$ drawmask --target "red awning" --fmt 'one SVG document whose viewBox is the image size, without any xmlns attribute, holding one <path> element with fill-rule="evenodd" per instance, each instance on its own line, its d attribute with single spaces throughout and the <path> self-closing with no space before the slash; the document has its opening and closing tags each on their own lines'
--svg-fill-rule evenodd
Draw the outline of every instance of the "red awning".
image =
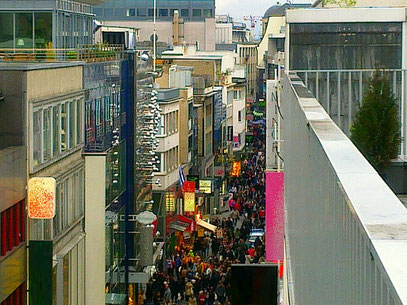
<svg viewBox="0 0 407 305">
<path fill-rule="evenodd" d="M 185 232 L 192 232 L 196 230 L 196 222 L 193 220 L 185 216 L 181 215 L 176 215 L 174 216 L 167 216 L 167 234 L 170 234 L 172 230 L 175 230 Z"/>
</svg>

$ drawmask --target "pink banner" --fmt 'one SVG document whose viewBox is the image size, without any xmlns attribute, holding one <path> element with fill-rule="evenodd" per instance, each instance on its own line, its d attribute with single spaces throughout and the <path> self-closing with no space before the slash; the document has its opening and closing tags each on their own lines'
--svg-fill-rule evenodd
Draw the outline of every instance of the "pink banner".
<svg viewBox="0 0 407 305">
<path fill-rule="evenodd" d="M 284 172 L 266 172 L 266 261 L 283 260 L 284 258 Z"/>
</svg>

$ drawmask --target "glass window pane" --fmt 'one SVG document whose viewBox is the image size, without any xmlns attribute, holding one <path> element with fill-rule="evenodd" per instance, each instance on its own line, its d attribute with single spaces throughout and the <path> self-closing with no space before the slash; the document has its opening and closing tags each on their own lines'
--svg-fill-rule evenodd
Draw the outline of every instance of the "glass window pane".
<svg viewBox="0 0 407 305">
<path fill-rule="evenodd" d="M 52 43 L 52 13 L 36 13 L 34 14 L 35 22 L 35 47 L 38 48 L 45 48 L 51 41 Z"/>
<path fill-rule="evenodd" d="M 59 147 L 60 149 L 59 140 L 59 135 L 60 123 L 59 118 L 60 120 L 59 111 L 59 105 L 55 106 L 54 106 L 52 110 L 53 122 L 53 130 L 52 141 L 53 157 L 54 157 L 59 154 Z"/>
<path fill-rule="evenodd" d="M 168 16 L 168 9 L 159 9 L 159 16 L 163 16 L 164 17 Z"/>
<path fill-rule="evenodd" d="M 65 152 L 67 148 L 67 105 L 65 104 L 61 104 L 61 152 Z"/>
<path fill-rule="evenodd" d="M 16 48 L 33 48 L 33 17 L 32 13 L 17 13 L 15 14 L 16 26 Z"/>
<path fill-rule="evenodd" d="M 212 17 L 212 9 L 204 9 L 203 12 L 204 17 Z"/>
<path fill-rule="evenodd" d="M 43 161 L 48 161 L 51 157 L 51 108 L 48 108 L 43 110 Z"/>
<path fill-rule="evenodd" d="M 181 17 L 188 17 L 189 15 L 189 9 L 181 9 L 181 14 L 180 12 Z"/>
<path fill-rule="evenodd" d="M 69 116 L 68 120 L 69 124 L 69 143 L 68 147 L 71 148 L 75 146 L 75 102 L 71 101 L 73 102 L 69 102 Z"/>
<path fill-rule="evenodd" d="M 41 121 L 41 114 L 42 110 L 34 112 L 33 117 L 33 165 L 34 167 L 41 163 L 41 151 L 42 153 L 41 144 L 41 130 L 42 126 Z"/>
<path fill-rule="evenodd" d="M 137 15 L 140 16 L 147 16 L 147 9 L 145 8 L 138 8 L 137 11 Z"/>
<path fill-rule="evenodd" d="M 203 14 L 202 13 L 201 9 L 193 9 L 193 16 L 195 17 L 199 17 Z"/>
<path fill-rule="evenodd" d="M 12 48 L 14 47 L 13 28 L 13 14 L 11 13 L 0 13 L 0 48 Z"/>
<path fill-rule="evenodd" d="M 82 141 L 82 110 L 81 106 L 82 104 L 81 100 L 78 100 L 76 104 L 76 121 L 77 119 L 76 126 L 76 145 L 79 145 Z"/>
</svg>

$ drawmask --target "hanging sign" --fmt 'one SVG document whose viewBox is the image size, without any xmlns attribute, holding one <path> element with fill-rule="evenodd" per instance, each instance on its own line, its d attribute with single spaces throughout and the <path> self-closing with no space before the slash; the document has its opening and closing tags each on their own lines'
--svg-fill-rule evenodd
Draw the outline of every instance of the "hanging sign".
<svg viewBox="0 0 407 305">
<path fill-rule="evenodd" d="M 55 204 L 56 184 L 56 180 L 51 177 L 37 177 L 29 179 L 28 184 L 28 217 L 32 219 L 52 219 L 55 215 Z"/>
<path fill-rule="evenodd" d="M 169 192 L 168 191 L 165 195 L 165 201 L 166 211 L 170 212 L 174 212 L 175 210 L 175 195 L 173 193 Z"/>
<path fill-rule="evenodd" d="M 206 179 L 200 179 L 199 182 L 199 191 L 203 193 L 209 194 L 212 193 L 212 180 Z"/>
<path fill-rule="evenodd" d="M 232 176 L 238 177 L 240 176 L 241 168 L 241 162 L 239 161 L 235 161 L 237 162 L 233 162 L 232 170 L 231 175 Z"/>
<path fill-rule="evenodd" d="M 194 212 L 195 210 L 195 192 L 185 192 L 184 195 L 184 212 Z"/>
</svg>

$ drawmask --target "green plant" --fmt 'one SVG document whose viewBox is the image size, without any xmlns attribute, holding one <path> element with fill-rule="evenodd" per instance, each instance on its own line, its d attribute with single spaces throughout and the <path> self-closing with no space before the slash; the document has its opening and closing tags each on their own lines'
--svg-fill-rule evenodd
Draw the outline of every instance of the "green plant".
<svg viewBox="0 0 407 305">
<path fill-rule="evenodd" d="M 67 57 L 67 59 L 75 60 L 78 59 L 78 53 L 75 51 L 68 51 L 66 55 Z"/>
<path fill-rule="evenodd" d="M 353 124 L 351 128 L 351 139 L 361 152 L 379 173 L 383 173 L 389 165 L 391 160 L 397 157 L 401 141 L 400 124 L 398 113 L 398 106 L 387 79 L 384 74 L 377 70 L 369 81 L 368 87 L 364 93 L 362 104 L 357 113 Z"/>
</svg>

